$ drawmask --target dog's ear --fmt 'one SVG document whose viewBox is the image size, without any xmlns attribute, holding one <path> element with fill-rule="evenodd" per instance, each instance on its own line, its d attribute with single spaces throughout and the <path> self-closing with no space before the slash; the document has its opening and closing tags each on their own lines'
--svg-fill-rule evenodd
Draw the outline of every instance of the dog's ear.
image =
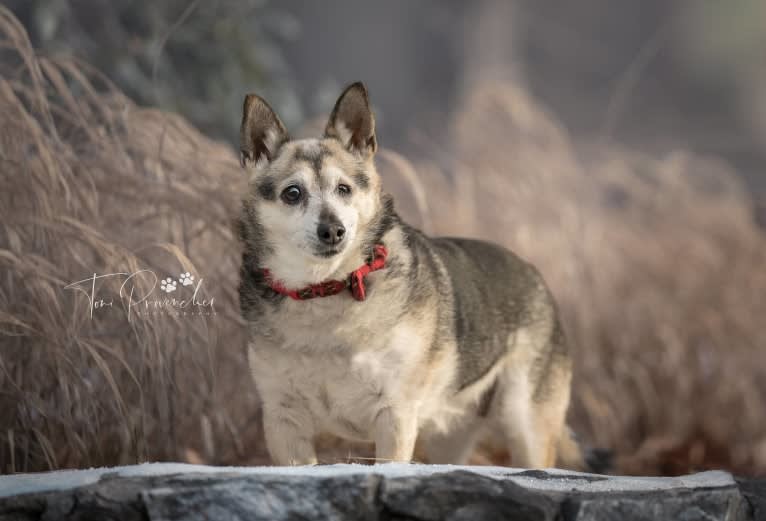
<svg viewBox="0 0 766 521">
<path fill-rule="evenodd" d="M 361 82 L 356 82 L 345 89 L 337 101 L 325 129 L 325 136 L 338 139 L 349 150 L 366 158 L 371 157 L 377 149 L 374 116 L 371 110 L 367 90 Z"/>
<path fill-rule="evenodd" d="M 240 143 L 241 149 L 240 160 L 242 167 L 246 166 L 248 160 L 257 165 L 262 160 L 269 162 L 275 157 L 277 152 L 282 145 L 289 140 L 289 136 L 284 125 L 270 106 L 260 97 L 254 94 L 248 94 L 244 101 L 242 121 L 240 131 Z"/>
</svg>

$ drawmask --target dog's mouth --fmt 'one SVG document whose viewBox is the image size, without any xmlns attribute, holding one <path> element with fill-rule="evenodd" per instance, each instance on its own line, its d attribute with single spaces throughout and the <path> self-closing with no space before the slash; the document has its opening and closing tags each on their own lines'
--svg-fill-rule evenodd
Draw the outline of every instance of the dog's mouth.
<svg viewBox="0 0 766 521">
<path fill-rule="evenodd" d="M 317 241 L 312 241 L 310 244 L 310 250 L 314 257 L 321 259 L 329 259 L 337 256 L 348 250 L 349 243 L 346 239 L 336 244 L 328 244 Z"/>
<path fill-rule="evenodd" d="M 342 248 L 337 248 L 329 247 L 327 248 L 315 248 L 314 254 L 319 257 L 327 259 L 335 256 L 342 252 Z"/>
</svg>

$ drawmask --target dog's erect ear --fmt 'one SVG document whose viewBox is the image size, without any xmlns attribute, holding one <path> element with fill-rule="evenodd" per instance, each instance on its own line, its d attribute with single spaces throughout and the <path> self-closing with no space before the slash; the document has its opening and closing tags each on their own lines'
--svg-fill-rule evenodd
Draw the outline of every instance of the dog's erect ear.
<svg viewBox="0 0 766 521">
<path fill-rule="evenodd" d="M 347 149 L 366 158 L 372 156 L 377 148 L 375 132 L 374 116 L 371 110 L 367 90 L 361 82 L 356 82 L 345 89 L 339 98 L 331 114 L 325 130 L 325 136 L 339 139 Z"/>
<path fill-rule="evenodd" d="M 271 161 L 280 147 L 289 140 L 289 136 L 284 125 L 265 100 L 254 94 L 248 94 L 244 99 L 243 114 L 240 132 L 241 155 L 239 160 L 244 168 L 249 160 L 256 164 L 262 160 Z"/>
</svg>

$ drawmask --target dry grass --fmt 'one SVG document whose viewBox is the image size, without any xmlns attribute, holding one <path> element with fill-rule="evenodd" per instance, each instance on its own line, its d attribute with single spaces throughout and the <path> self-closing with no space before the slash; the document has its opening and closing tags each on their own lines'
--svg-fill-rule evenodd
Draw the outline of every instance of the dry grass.
<svg viewBox="0 0 766 521">
<path fill-rule="evenodd" d="M 147 460 L 170 460 L 228 464 L 264 463 L 256 398 L 243 366 L 243 338 L 236 299 L 238 249 L 229 224 L 244 182 L 232 149 L 204 138 L 177 116 L 136 107 L 88 66 L 36 56 L 19 24 L 0 7 L 0 455 L 0 472 L 116 464 Z M 766 237 L 754 224 L 750 199 L 726 164 L 682 152 L 656 159 L 604 143 L 577 143 L 524 92 L 508 84 L 478 86 L 453 118 L 451 142 L 432 149 L 415 168 L 391 152 L 381 154 L 380 167 L 404 214 L 433 232 L 479 236 L 504 243 L 538 265 L 557 295 L 577 361 L 572 422 L 588 441 L 615 449 L 622 473 L 677 473 L 712 466 L 753 474 L 766 471 L 766 357 L 760 356 L 766 339 L 758 328 L 766 310 Z M 87 298 L 62 288 L 93 273 L 130 272 L 150 268 L 162 277 L 192 270 L 216 302 L 217 315 L 209 317 L 150 316 L 130 321 L 120 309 L 99 309 L 90 320 Z M 369 447 L 342 447 L 328 440 L 321 461 L 368 456 Z M 476 462 L 503 462 L 504 455 L 489 446 L 476 454 Z M 119 288 L 111 280 L 99 292 L 114 295 Z"/>
<path fill-rule="evenodd" d="M 3 472 L 124 463 L 142 460 L 179 460 L 189 452 L 214 462 L 246 452 L 240 436 L 258 411 L 241 362 L 243 352 L 235 280 L 239 261 L 230 222 L 244 180 L 232 150 L 203 137 L 179 117 L 136 107 L 85 65 L 34 55 L 23 29 L 5 9 L 0 9 L 2 44 L 0 85 L 0 328 L 2 347 L 0 362 L 0 467 Z M 99 283 L 98 295 L 114 300 L 114 307 L 95 310 L 91 320 L 87 297 L 63 287 L 97 273 L 133 272 L 150 268 L 161 278 L 189 271 L 202 278 L 204 294 L 215 299 L 216 316 L 152 316 L 128 320 L 117 296 L 122 278 Z M 147 292 L 155 280 L 141 276 L 138 291 Z"/>
</svg>

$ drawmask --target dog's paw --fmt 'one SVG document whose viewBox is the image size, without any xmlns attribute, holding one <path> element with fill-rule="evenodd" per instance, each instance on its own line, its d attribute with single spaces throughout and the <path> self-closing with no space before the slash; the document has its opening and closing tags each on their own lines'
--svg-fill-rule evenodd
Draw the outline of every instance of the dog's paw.
<svg viewBox="0 0 766 521">
<path fill-rule="evenodd" d="M 176 281 L 169 277 L 167 278 L 162 280 L 160 286 L 161 290 L 167 292 L 165 293 L 170 293 L 176 290 Z"/>
</svg>

